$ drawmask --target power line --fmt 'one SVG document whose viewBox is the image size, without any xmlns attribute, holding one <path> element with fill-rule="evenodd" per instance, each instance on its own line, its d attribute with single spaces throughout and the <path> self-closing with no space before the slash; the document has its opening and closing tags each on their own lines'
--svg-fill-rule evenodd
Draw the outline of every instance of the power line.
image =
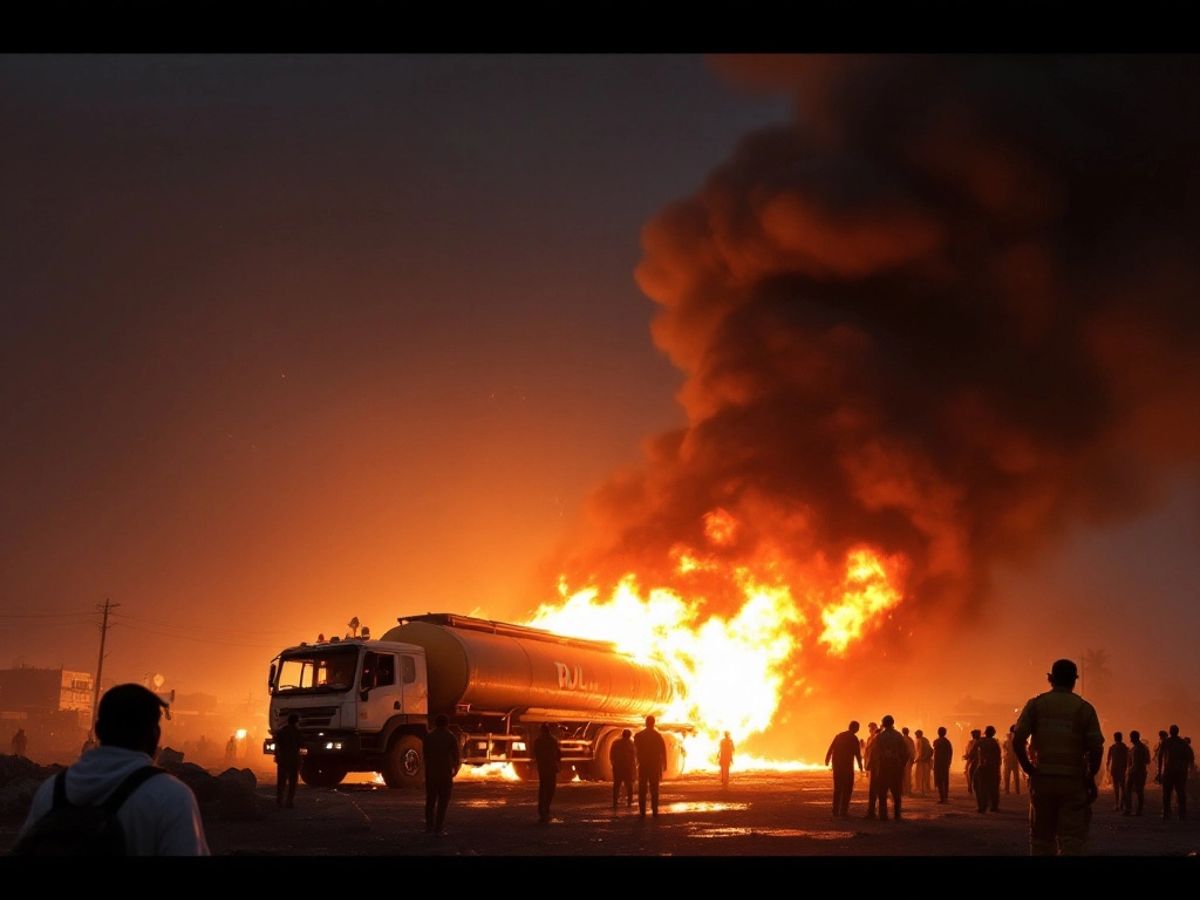
<svg viewBox="0 0 1200 900">
<path fill-rule="evenodd" d="M 77 612 L 34 613 L 0 613 L 0 618 L 52 618 L 75 617 L 91 617 L 93 613 L 83 611 Z"/>
<path fill-rule="evenodd" d="M 242 643 L 228 640 L 167 632 L 132 624 L 125 622 L 120 622 L 122 627 L 133 631 L 175 639 L 182 639 L 195 641 L 207 644 L 254 649 L 279 649 L 276 645 Z"/>
<path fill-rule="evenodd" d="M 176 628 L 190 630 L 211 631 L 221 634 L 228 633 L 228 626 L 221 626 L 163 622 L 123 613 L 119 613 L 114 616 L 120 622 L 133 622 L 167 628 Z M 261 629 L 255 628 L 256 633 L 265 634 L 294 634 L 296 629 Z"/>
</svg>

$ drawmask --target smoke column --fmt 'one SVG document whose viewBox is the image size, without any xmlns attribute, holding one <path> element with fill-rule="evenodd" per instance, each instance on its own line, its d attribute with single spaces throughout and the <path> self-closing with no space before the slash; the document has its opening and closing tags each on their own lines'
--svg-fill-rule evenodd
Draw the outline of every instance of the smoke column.
<svg viewBox="0 0 1200 900">
<path fill-rule="evenodd" d="M 782 557 L 793 590 L 831 573 L 854 547 L 868 545 L 899 564 L 904 599 L 875 643 L 894 655 L 916 632 L 969 619 L 986 601 L 991 564 L 1028 558 L 1078 524 L 1110 522 L 1148 509 L 1169 472 L 1195 467 L 1200 446 L 1200 355 L 1196 354 L 1200 173 L 1193 156 L 1200 143 L 1200 60 L 1168 58 L 842 58 L 721 59 L 716 65 L 737 80 L 794 96 L 793 121 L 748 135 L 697 191 L 660 212 L 645 228 L 638 284 L 661 309 L 652 327 L 655 343 L 685 375 L 679 395 L 687 424 L 649 440 L 643 464 L 613 476 L 592 498 L 587 535 L 564 554 L 563 570 L 575 579 L 603 582 L 631 570 L 647 583 L 681 584 L 672 548 L 691 545 L 730 562 Z M 687 576 L 715 612 L 736 601 L 721 586 Z"/>
</svg>

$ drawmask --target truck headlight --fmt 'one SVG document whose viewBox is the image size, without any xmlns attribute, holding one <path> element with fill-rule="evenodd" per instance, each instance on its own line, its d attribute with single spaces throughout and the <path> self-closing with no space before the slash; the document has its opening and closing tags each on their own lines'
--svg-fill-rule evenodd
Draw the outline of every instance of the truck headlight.
<svg viewBox="0 0 1200 900">
<path fill-rule="evenodd" d="M 325 744 L 325 750 L 342 750 L 343 746 L 343 743 L 339 741 L 330 741 Z"/>
</svg>

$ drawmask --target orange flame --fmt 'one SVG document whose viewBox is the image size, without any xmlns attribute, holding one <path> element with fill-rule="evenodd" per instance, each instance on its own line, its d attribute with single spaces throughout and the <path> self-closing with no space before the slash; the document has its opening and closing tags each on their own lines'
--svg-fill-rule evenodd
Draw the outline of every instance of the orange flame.
<svg viewBox="0 0 1200 900">
<path fill-rule="evenodd" d="M 832 654 L 842 656 L 851 642 L 858 639 L 870 624 L 878 620 L 879 614 L 896 606 L 902 598 L 900 594 L 892 585 L 882 560 L 867 549 L 861 548 L 849 553 L 841 603 L 828 606 L 821 612 L 821 619 L 825 626 L 819 640 L 828 645 Z"/>
<path fill-rule="evenodd" d="M 663 711 L 663 722 L 692 723 L 699 730 L 685 740 L 689 769 L 714 769 L 722 732 L 729 731 L 736 744 L 771 727 L 787 682 L 803 684 L 793 669 L 816 620 L 825 627 L 815 642 L 825 645 L 827 654 L 840 657 L 903 599 L 895 584 L 901 569 L 899 561 L 885 559 L 865 546 L 849 552 L 842 581 L 825 589 L 807 583 L 794 589 L 778 575 L 782 567 L 773 564 L 733 565 L 677 544 L 670 554 L 679 574 L 718 572 L 737 589 L 742 603 L 733 616 L 706 614 L 704 597 L 688 597 L 668 587 L 641 588 L 634 573 L 624 576 L 605 600 L 595 585 L 571 592 L 565 578 L 559 577 L 560 603 L 541 605 L 527 623 L 536 627 L 608 641 L 639 660 L 663 663 L 675 676 L 682 689 L 672 708 Z M 704 516 L 706 538 L 718 548 L 735 540 L 738 524 L 728 511 L 717 509 Z M 736 768 L 794 768 L 805 764 L 754 759 L 739 752 L 734 754 Z"/>
</svg>

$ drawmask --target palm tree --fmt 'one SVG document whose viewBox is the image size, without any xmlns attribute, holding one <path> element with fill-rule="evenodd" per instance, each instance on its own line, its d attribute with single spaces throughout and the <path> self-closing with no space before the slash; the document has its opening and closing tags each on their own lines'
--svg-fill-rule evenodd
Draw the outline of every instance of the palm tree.
<svg viewBox="0 0 1200 900">
<path fill-rule="evenodd" d="M 354 616 L 350 621 L 347 626 L 352 629 L 352 636 L 357 637 L 358 630 L 360 626 L 360 622 L 357 616 Z"/>
</svg>

